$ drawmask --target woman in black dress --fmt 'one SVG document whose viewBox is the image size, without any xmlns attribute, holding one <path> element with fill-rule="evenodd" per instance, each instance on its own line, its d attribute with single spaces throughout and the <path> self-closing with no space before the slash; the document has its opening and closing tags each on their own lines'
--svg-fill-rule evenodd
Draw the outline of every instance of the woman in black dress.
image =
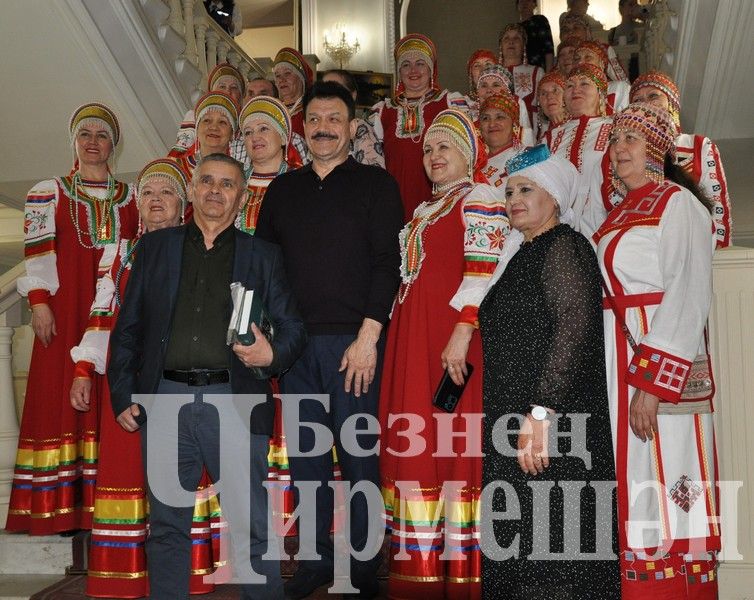
<svg viewBox="0 0 754 600">
<path fill-rule="evenodd" d="M 551 155 L 544 145 L 523 152 L 507 162 L 506 209 L 513 229 L 493 284 L 481 305 L 479 315 L 484 361 L 483 401 L 485 414 L 482 513 L 482 589 L 484 598 L 504 598 L 530 600 L 606 600 L 620 597 L 613 494 L 615 474 L 606 389 L 600 275 L 596 258 L 589 241 L 570 227 L 578 173 L 568 161 Z M 550 437 L 556 428 L 561 432 L 570 428 L 570 440 Z M 501 549 L 515 549 L 518 542 L 518 554 L 505 557 Z M 507 521 L 490 511 L 509 511 Z"/>
</svg>

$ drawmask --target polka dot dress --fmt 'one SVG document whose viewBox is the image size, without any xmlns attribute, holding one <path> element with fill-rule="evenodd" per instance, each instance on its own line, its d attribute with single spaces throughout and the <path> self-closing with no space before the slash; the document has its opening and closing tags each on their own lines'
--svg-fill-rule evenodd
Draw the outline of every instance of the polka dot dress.
<svg viewBox="0 0 754 600">
<path fill-rule="evenodd" d="M 621 598 L 613 490 L 615 476 L 606 388 L 600 277 L 597 261 L 589 242 L 567 225 L 559 225 L 523 244 L 480 307 L 479 315 L 484 357 L 484 485 L 506 482 L 506 489 L 498 489 L 482 507 L 482 593 L 488 599 L 608 600 Z M 582 445 L 567 438 L 550 447 L 550 467 L 536 477 L 521 472 L 515 455 L 517 435 L 505 435 L 508 413 L 527 414 L 534 403 L 566 414 L 557 421 L 558 431 L 571 430 Z M 515 492 L 521 519 L 497 520 L 490 526 L 490 511 L 516 511 Z M 518 539 L 518 558 L 494 557 L 494 549 L 515 548 Z M 574 560 L 577 555 L 597 552 L 603 560 Z M 517 430 L 517 422 L 512 419 L 508 428 Z"/>
</svg>

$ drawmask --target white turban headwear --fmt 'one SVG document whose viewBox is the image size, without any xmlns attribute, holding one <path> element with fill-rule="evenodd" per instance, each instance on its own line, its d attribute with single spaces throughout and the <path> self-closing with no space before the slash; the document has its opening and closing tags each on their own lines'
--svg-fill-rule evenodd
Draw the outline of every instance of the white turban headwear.
<svg viewBox="0 0 754 600">
<path fill-rule="evenodd" d="M 578 187 L 578 172 L 571 162 L 560 157 L 551 155 L 546 145 L 539 145 L 532 148 L 528 148 L 510 159 L 506 164 L 506 169 L 509 177 L 514 175 L 524 177 L 529 179 L 549 193 L 557 203 L 560 210 L 559 222 L 574 227 L 576 218 L 573 208 L 576 199 Z M 511 259 L 519 249 L 524 240 L 523 233 L 512 227 L 501 254 L 496 268 L 488 285 L 488 289 L 494 285 L 502 275 Z"/>
</svg>

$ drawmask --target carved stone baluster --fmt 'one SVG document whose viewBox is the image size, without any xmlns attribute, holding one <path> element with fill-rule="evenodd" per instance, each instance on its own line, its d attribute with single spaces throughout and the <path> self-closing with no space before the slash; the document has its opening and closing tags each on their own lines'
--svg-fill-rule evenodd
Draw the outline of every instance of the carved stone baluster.
<svg viewBox="0 0 754 600">
<path fill-rule="evenodd" d="M 647 24 L 644 45 L 644 51 L 646 58 L 646 65 L 647 69 L 661 69 L 664 55 L 671 50 L 664 40 L 665 33 L 670 24 L 670 18 L 676 15 L 669 7 L 665 0 L 656 0 L 653 6 L 653 13 L 652 17 Z"/>
<path fill-rule="evenodd" d="M 0 328 L 0 518 L 4 524 L 7 515 L 15 462 L 19 428 L 14 399 L 14 392 L 12 370 L 11 365 L 13 328 L 5 325 L 5 318 L 2 318 L 3 324 Z"/>
<path fill-rule="evenodd" d="M 210 27 L 206 33 L 206 43 L 207 47 L 206 56 L 208 72 L 215 68 L 217 61 L 217 48 L 219 37 L 218 33 Z"/>
<path fill-rule="evenodd" d="M 206 34 L 208 29 L 208 25 L 204 19 L 198 20 L 195 27 L 198 58 L 198 66 L 203 75 L 203 78 L 206 79 L 208 72 L 206 40 Z"/>
<path fill-rule="evenodd" d="M 230 47 L 228 43 L 222 40 L 220 40 L 218 44 L 218 50 L 217 55 L 218 53 L 217 59 L 218 63 L 222 63 L 227 62 L 227 58 Z"/>
<path fill-rule="evenodd" d="M 227 56 L 227 60 L 233 67 L 238 67 L 241 59 L 240 55 L 234 50 L 230 49 Z"/>
<path fill-rule="evenodd" d="M 198 65 L 198 59 L 194 26 L 194 0 L 182 0 L 184 23 L 184 34 L 186 46 L 184 52 L 185 58 L 195 65 Z"/>
<path fill-rule="evenodd" d="M 249 81 L 249 76 L 251 69 L 251 65 L 245 61 L 241 61 L 238 66 L 239 70 L 243 77 L 245 81 Z"/>
<path fill-rule="evenodd" d="M 184 33 L 184 28 L 181 5 L 181 0 L 169 0 L 170 13 L 168 23 L 172 29 L 181 35 Z"/>
</svg>

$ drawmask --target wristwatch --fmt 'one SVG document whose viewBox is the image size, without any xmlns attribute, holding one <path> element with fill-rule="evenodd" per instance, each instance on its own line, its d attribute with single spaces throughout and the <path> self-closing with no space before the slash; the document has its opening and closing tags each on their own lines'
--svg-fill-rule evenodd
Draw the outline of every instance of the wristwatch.
<svg viewBox="0 0 754 600">
<path fill-rule="evenodd" d="M 533 406 L 530 414 L 535 421 L 542 421 L 547 418 L 548 412 L 543 406 L 536 405 Z"/>
</svg>

